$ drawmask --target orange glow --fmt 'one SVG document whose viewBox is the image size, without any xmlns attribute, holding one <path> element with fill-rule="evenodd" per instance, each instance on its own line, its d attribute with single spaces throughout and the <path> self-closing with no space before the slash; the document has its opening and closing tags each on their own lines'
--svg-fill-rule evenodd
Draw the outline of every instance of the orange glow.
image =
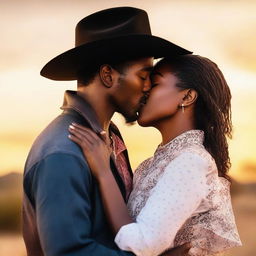
<svg viewBox="0 0 256 256">
<path fill-rule="evenodd" d="M 74 39 L 74 27 L 81 18 L 97 10 L 122 5 L 128 5 L 146 9 L 149 14 L 153 34 L 161 36 L 188 49 L 193 50 L 195 54 L 206 56 L 216 62 L 224 73 L 233 94 L 233 109 L 234 139 L 230 143 L 231 158 L 233 165 L 231 175 L 240 181 L 245 182 L 256 181 L 256 105 L 255 101 L 256 89 L 256 59 L 255 46 L 256 42 L 255 27 L 255 21 L 256 3 L 252 1 L 234 1 L 230 2 L 218 1 L 192 1 L 188 4 L 182 1 L 137 1 L 133 0 L 109 1 L 78 1 L 74 4 L 66 1 L 44 1 L 4 1 L 0 3 L 2 21 L 0 25 L 1 29 L 0 89 L 1 97 L 0 158 L 0 175 L 12 171 L 22 172 L 25 160 L 32 142 L 39 132 L 60 112 L 59 107 L 62 103 L 62 96 L 65 89 L 75 89 L 75 82 L 55 82 L 40 77 L 39 72 L 43 65 L 54 56 L 73 47 Z M 134 168 L 143 160 L 153 154 L 155 148 L 160 141 L 160 137 L 157 131 L 150 128 L 126 127 L 121 119 L 116 115 L 114 119 L 118 124 L 126 140 L 132 164 Z"/>
</svg>

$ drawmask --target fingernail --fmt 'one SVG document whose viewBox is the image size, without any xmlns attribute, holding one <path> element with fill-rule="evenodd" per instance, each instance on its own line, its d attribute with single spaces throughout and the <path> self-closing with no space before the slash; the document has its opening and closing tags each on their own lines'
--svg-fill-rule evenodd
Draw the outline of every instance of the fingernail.
<svg viewBox="0 0 256 256">
<path fill-rule="evenodd" d="M 72 135 L 68 135 L 68 138 L 72 138 Z"/>
<path fill-rule="evenodd" d="M 105 135 L 106 133 L 106 131 L 101 131 L 100 133 L 101 135 Z"/>
<path fill-rule="evenodd" d="M 72 125 L 69 125 L 70 130 L 71 129 L 75 129 L 76 128 Z"/>
<path fill-rule="evenodd" d="M 76 126 L 77 124 L 74 122 L 72 122 L 72 125 Z"/>
</svg>

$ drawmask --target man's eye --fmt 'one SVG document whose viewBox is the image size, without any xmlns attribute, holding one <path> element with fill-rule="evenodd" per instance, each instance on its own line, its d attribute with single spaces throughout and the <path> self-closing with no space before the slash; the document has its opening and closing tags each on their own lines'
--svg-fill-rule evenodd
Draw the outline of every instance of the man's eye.
<svg viewBox="0 0 256 256">
<path fill-rule="evenodd" d="M 140 76 L 141 80 L 145 81 L 147 78 L 145 77 L 141 77 Z"/>
<path fill-rule="evenodd" d="M 153 88 L 157 86 L 159 84 L 155 83 L 152 83 L 151 86 L 151 88 Z"/>
</svg>

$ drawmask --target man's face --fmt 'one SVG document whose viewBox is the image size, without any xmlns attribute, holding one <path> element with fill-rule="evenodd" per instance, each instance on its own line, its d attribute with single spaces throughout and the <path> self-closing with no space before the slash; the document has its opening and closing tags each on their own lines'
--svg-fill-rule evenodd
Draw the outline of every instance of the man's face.
<svg viewBox="0 0 256 256">
<path fill-rule="evenodd" d="M 145 102 L 151 87 L 150 77 L 150 73 L 153 67 L 153 58 L 149 57 L 139 59 L 130 63 L 124 71 L 123 74 L 119 74 L 119 77 L 115 86 L 115 91 L 111 96 L 111 100 L 115 107 L 116 112 L 121 113 L 125 118 L 127 123 L 132 123 L 138 119 L 138 112 Z"/>
</svg>

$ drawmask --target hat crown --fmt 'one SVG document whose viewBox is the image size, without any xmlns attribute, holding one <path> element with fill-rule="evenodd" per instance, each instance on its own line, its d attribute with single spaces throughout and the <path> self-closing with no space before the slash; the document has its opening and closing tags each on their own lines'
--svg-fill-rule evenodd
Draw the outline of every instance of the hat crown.
<svg viewBox="0 0 256 256">
<path fill-rule="evenodd" d="M 132 7 L 117 7 L 94 13 L 86 17 L 79 22 L 76 27 L 76 38 L 75 47 L 55 57 L 46 64 L 41 71 L 41 75 L 54 80 L 74 80 L 78 79 L 78 75 L 81 71 L 93 65 L 99 65 L 103 63 L 109 63 L 109 61 L 123 61 L 134 58 L 135 59 L 143 57 L 151 57 L 158 58 L 166 56 L 174 56 L 192 53 L 162 38 L 158 37 L 152 35 L 147 13 L 143 10 Z"/>
<path fill-rule="evenodd" d="M 88 43 L 113 37 L 117 37 L 129 35 L 135 35 L 139 34 L 146 35 L 151 35 L 151 31 L 148 17 L 147 13 L 143 10 L 137 8 L 129 7 L 118 7 L 100 11 L 92 14 L 86 17 L 79 22 L 76 27 L 76 35 L 75 46 L 79 46 Z"/>
</svg>

